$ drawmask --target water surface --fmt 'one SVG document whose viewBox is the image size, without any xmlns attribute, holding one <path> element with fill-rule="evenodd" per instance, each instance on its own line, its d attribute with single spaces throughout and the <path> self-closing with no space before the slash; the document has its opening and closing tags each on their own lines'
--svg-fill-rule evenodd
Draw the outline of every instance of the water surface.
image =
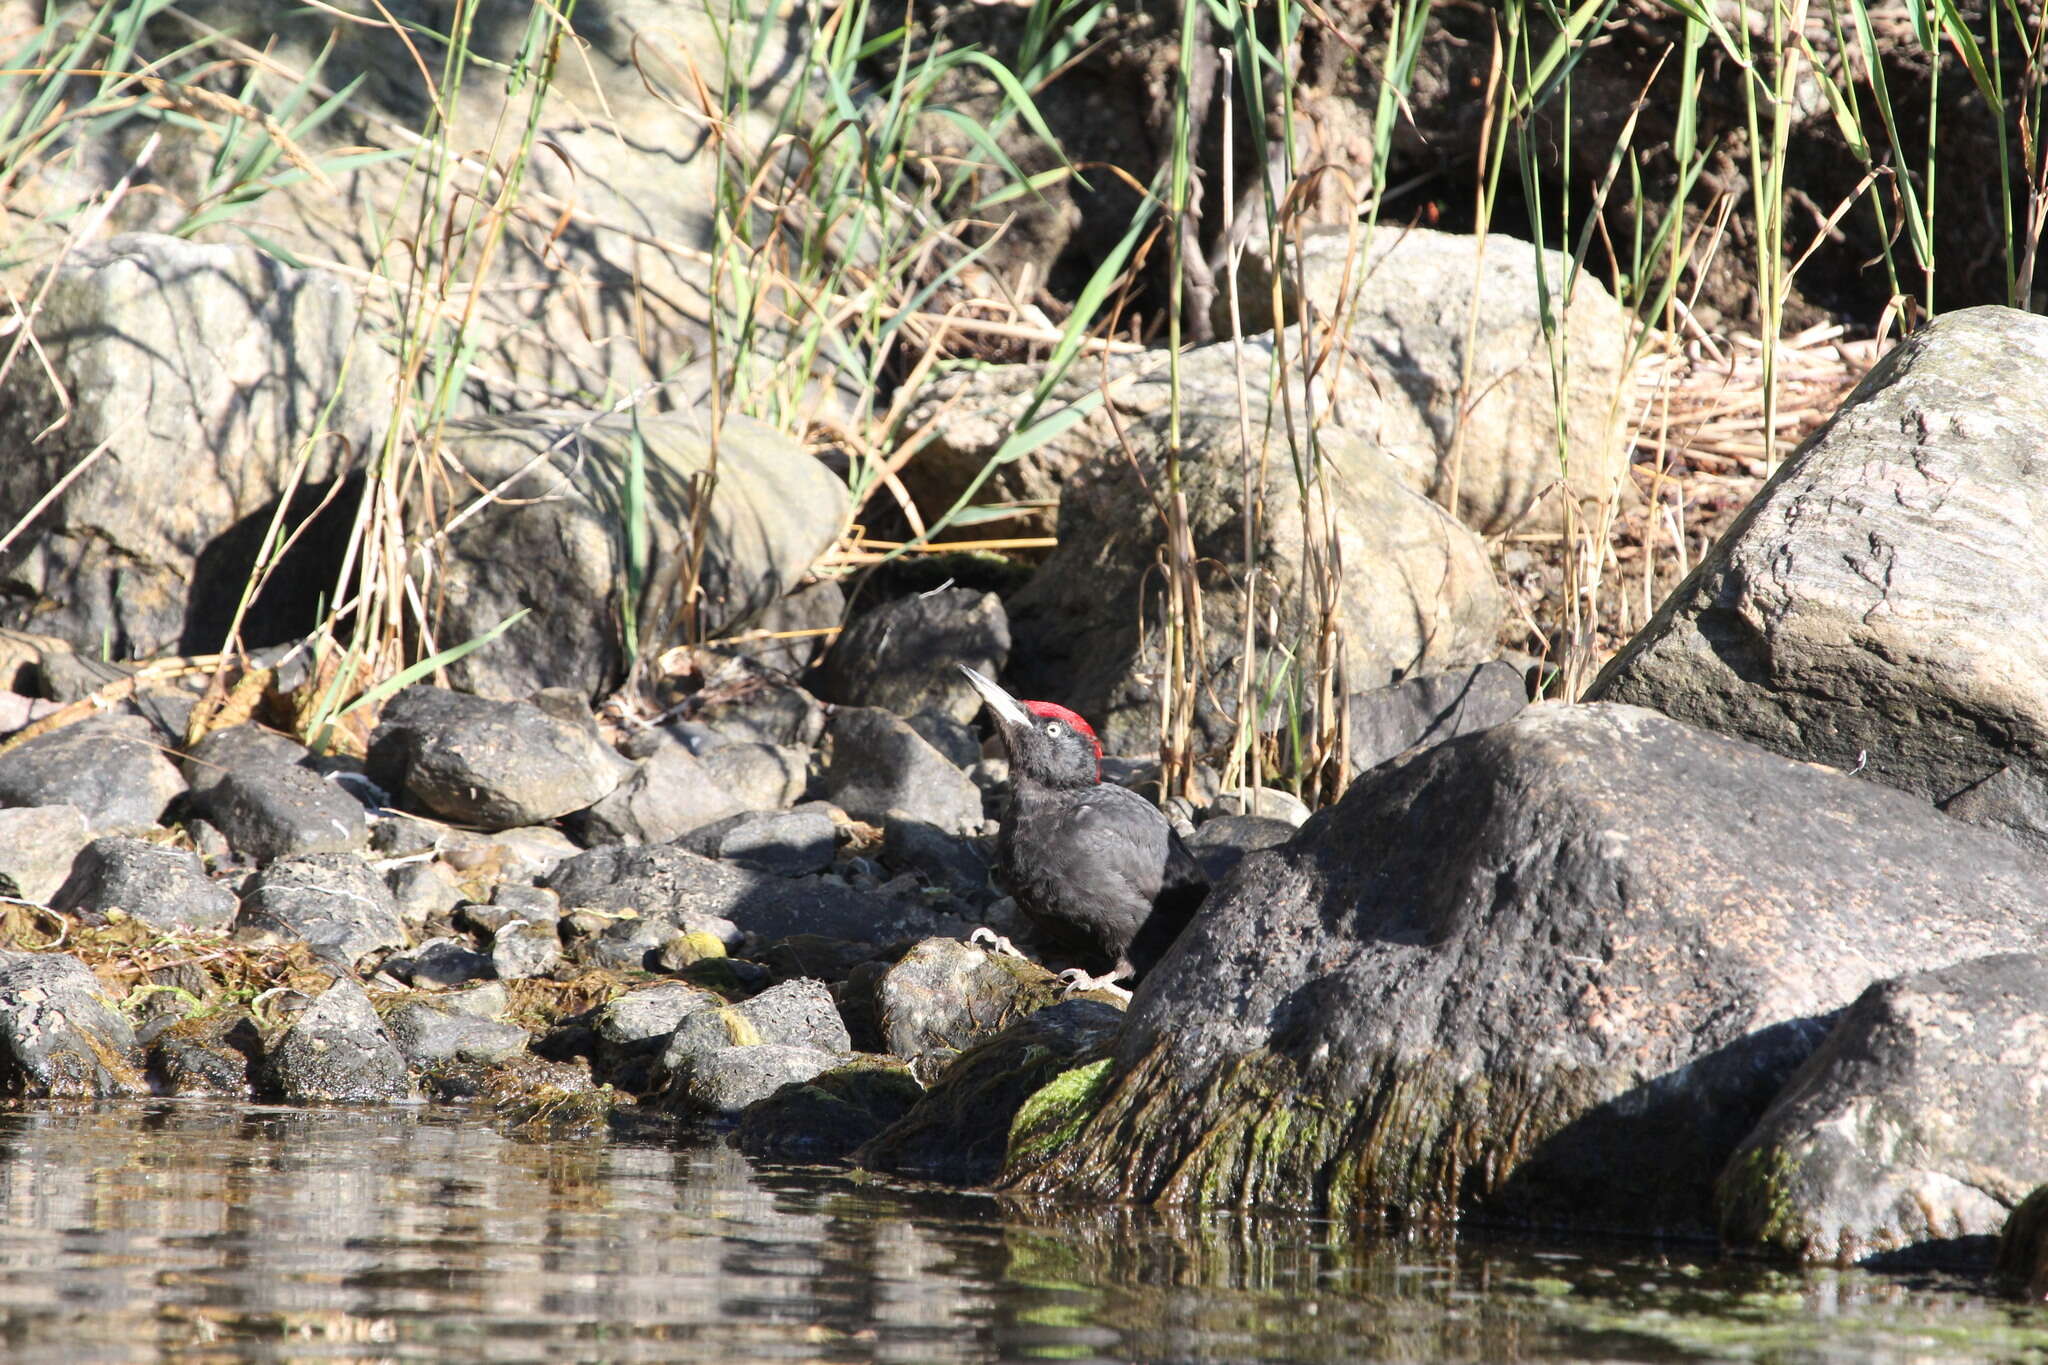
<svg viewBox="0 0 2048 1365">
<path fill-rule="evenodd" d="M 532 1136 L 456 1110 L 311 1110 L 156 1102 L 0 1112 L 0 1358 L 10 1362 L 801 1361 L 805 1362 L 1559 1360 L 1937 1361 L 2048 1360 L 2048 1311 L 2002 1302 L 1968 1278 L 1793 1273 L 1641 1244 L 1409 1243 L 1357 1238 L 1307 1219 L 1176 1216 L 1136 1210 L 1017 1209 L 987 1197 L 911 1189 L 840 1173 L 757 1167 L 716 1141 Z"/>
</svg>

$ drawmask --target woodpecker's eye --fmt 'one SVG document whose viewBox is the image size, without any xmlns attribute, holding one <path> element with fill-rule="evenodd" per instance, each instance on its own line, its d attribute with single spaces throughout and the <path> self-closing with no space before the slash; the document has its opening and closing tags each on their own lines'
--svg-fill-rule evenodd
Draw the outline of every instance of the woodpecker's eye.
<svg viewBox="0 0 2048 1365">
<path fill-rule="evenodd" d="M 1056 738 L 1062 733 L 1063 727 L 1058 721 L 1050 721 L 1045 724 L 1044 733 L 1050 737 Z"/>
</svg>

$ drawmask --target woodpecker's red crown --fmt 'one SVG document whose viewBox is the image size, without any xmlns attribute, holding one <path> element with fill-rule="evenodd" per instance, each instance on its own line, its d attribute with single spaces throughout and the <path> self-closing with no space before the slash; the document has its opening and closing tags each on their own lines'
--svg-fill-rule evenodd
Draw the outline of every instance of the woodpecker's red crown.
<svg viewBox="0 0 2048 1365">
<path fill-rule="evenodd" d="M 1056 703 L 1041 701 L 1022 701 L 1020 705 L 1040 719 L 1060 721 L 1084 737 L 1093 745 L 1096 759 L 1099 767 L 1103 752 L 1100 740 L 1087 721 L 1077 713 Z"/>
</svg>

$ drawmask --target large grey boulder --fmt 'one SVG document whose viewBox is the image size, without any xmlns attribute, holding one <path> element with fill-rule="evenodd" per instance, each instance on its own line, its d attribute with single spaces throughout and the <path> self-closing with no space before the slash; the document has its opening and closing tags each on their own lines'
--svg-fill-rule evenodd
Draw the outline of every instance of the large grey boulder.
<svg viewBox="0 0 2048 1365">
<path fill-rule="evenodd" d="M 711 468 L 710 426 L 702 411 L 626 416 L 555 410 L 466 419 L 451 424 L 443 441 L 446 455 L 483 486 L 505 491 L 451 537 L 441 585 L 447 596 L 441 638 L 451 643 L 481 634 L 524 607 L 532 610 L 495 644 L 450 666 L 454 684 L 492 698 L 522 697 L 542 687 L 562 686 L 593 694 L 616 684 L 627 667 L 622 616 L 629 577 L 624 499 L 636 430 L 644 459 L 646 556 L 637 569 L 642 593 L 632 604 L 641 641 L 665 641 L 682 599 L 676 571 L 692 558 L 684 543 L 693 523 L 694 480 Z M 795 440 L 763 424 L 734 414 L 724 419 L 718 438 L 715 487 L 705 512 L 697 625 L 705 638 L 737 631 L 789 591 L 843 530 L 851 511 L 848 487 Z"/>
<path fill-rule="evenodd" d="M 1314 395 L 1319 425 L 1368 443 L 1387 459 L 1401 484 L 1450 508 L 1463 525 L 1492 536 L 1519 527 L 1558 527 L 1568 500 L 1585 507 L 1632 497 L 1625 434 L 1633 321 L 1596 281 L 1581 275 L 1566 294 L 1568 259 L 1499 233 L 1480 238 L 1413 228 L 1385 229 L 1356 242 L 1339 226 L 1295 235 L 1283 281 L 1285 321 L 1295 323 L 1296 255 L 1318 325 L 1341 322 L 1343 349 L 1319 367 Z M 985 475 L 989 458 L 1018 426 L 1040 374 L 1033 365 L 995 367 L 939 378 L 913 408 L 905 426 L 932 434 L 902 477 L 926 506 L 945 506 L 983 477 L 980 501 L 1058 505 L 1082 470 L 1103 453 L 1115 458 L 1134 421 L 1150 417 L 1165 386 L 1166 356 L 1155 353 L 1082 360 L 1053 390 L 1048 410 L 1101 398 L 1105 409 Z M 1239 292 L 1244 331 L 1243 403 L 1253 439 L 1284 430 L 1267 378 L 1273 349 L 1268 267 L 1253 250 L 1244 257 Z M 1184 409 L 1211 412 L 1235 425 L 1240 401 L 1238 347 L 1222 341 L 1185 352 L 1181 364 Z M 1300 333 L 1293 329 L 1287 345 L 1294 408 L 1302 410 Z M 1555 336 L 1545 335 L 1544 273 Z M 1562 452 L 1556 422 L 1558 393 L 1565 401 Z"/>
<path fill-rule="evenodd" d="M 1115 1074 L 1073 1143 L 1010 1178 L 1031 1189 L 1127 1199 L 1305 1207 L 1370 1221 L 1459 1217 L 1705 1236 L 1714 1179 L 1792 1073 L 1819 1045 L 1834 1017 L 1875 980 L 2038 944 L 2048 860 L 2003 836 L 1950 822 L 1919 799 L 1688 727 L 1638 707 L 1550 705 L 1371 772 L 1283 847 L 1249 854 L 1138 990 L 1115 1052 Z"/>
<path fill-rule="evenodd" d="M 340 274 L 291 268 L 251 246 L 214 245 L 138 233 L 81 247 L 57 274 L 34 327 L 39 346 L 69 396 L 69 418 L 39 442 L 32 439 L 64 411 L 40 363 L 16 365 L 0 407 L 0 525 L 10 525 L 90 453 L 106 447 L 0 560 L 0 625 L 26 625 L 118 659 L 217 648 L 234 611 L 260 536 L 304 449 L 304 486 L 315 490 L 346 474 L 349 453 L 370 450 L 393 408 L 394 364 L 377 346 L 356 341 L 358 300 Z M 308 616 L 314 594 L 333 587 L 328 579 L 303 583 Z"/>
<path fill-rule="evenodd" d="M 1761 1246 L 1809 1261 L 1847 1264 L 1871 1257 L 1981 1260 L 2017 1205 L 2048 1178 L 2048 1066 L 2040 1042 L 2048 1033 L 2048 956 L 2013 952 L 1872 984 L 1846 1012 L 1730 1160 L 1715 1197 L 1724 1238 L 1738 1245 Z"/>
<path fill-rule="evenodd" d="M 1628 369 L 1635 321 L 1589 273 L 1573 271 L 1569 256 L 1498 232 L 1481 237 L 1406 226 L 1382 226 L 1369 237 L 1354 223 L 1290 234 L 1280 281 L 1284 319 L 1292 321 L 1304 296 L 1317 318 L 1340 322 L 1361 375 L 1336 390 L 1331 416 L 1338 426 L 1377 434 L 1411 486 L 1451 508 L 1463 523 L 1489 536 L 1520 528 L 1561 529 L 1568 499 L 1590 512 L 1603 502 L 1632 497 L 1625 426 L 1633 391 Z M 1270 261 L 1255 246 L 1239 266 L 1242 326 L 1251 333 L 1273 328 Z M 1559 450 L 1558 395 L 1564 402 L 1563 449 Z"/>
<path fill-rule="evenodd" d="M 1505 601 L 1479 538 L 1405 483 L 1398 465 L 1368 438 L 1332 427 L 1321 434 L 1324 480 L 1303 494 L 1282 428 L 1263 438 L 1255 422 L 1249 454 L 1236 408 L 1235 359 L 1229 347 L 1212 347 L 1198 367 L 1190 362 L 1179 474 L 1202 581 L 1205 653 L 1193 663 L 1204 682 L 1197 719 L 1208 742 L 1225 740 L 1249 610 L 1257 648 L 1311 658 L 1323 624 L 1309 605 L 1321 568 L 1302 523 L 1329 524 L 1342 565 L 1332 576 L 1349 686 L 1361 688 L 1484 659 L 1494 652 Z M 1098 446 L 1065 481 L 1059 513 L 1059 544 L 1033 578 L 1008 600 L 1016 661 L 1009 675 L 1022 694 L 1059 701 L 1088 716 L 1112 754 L 1154 749 L 1169 639 L 1158 557 L 1166 535 L 1153 498 L 1164 485 L 1167 387 L 1157 375 L 1121 388 L 1122 436 Z M 1252 564 L 1245 563 L 1245 483 L 1248 473 L 1257 488 L 1260 530 Z M 1246 382 L 1263 383 L 1265 362 L 1258 347 L 1246 347 Z M 1257 573 L 1257 603 L 1247 599 L 1245 584 L 1251 570 Z"/>
<path fill-rule="evenodd" d="M 2040 452 L 2048 443 L 2048 318 L 1987 306 L 1943 315 L 1904 341 L 1875 366 L 1833 418 L 1779 472 L 1696 569 L 1596 679 L 1587 696 L 1649 706 L 1681 719 L 1917 793 L 1966 818 L 2048 836 L 2048 599 L 2031 577 L 2048 556 L 2048 485 L 2040 476 Z"/>
</svg>

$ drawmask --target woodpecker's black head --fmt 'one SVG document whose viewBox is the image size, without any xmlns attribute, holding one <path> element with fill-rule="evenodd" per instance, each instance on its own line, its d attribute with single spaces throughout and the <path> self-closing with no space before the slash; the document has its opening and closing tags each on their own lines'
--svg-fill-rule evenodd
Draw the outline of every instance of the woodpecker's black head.
<svg viewBox="0 0 2048 1365">
<path fill-rule="evenodd" d="M 1017 700 L 985 676 L 962 664 L 960 669 L 993 713 L 1014 773 L 1054 788 L 1090 787 L 1100 782 L 1101 745 L 1091 727 L 1076 713 L 1055 703 Z"/>
</svg>

